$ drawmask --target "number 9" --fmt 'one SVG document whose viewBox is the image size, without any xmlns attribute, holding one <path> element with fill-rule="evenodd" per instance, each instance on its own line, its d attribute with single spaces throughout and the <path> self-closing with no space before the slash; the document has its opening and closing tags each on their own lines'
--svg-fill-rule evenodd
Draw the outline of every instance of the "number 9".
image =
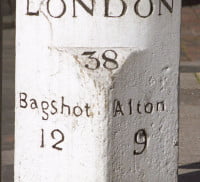
<svg viewBox="0 0 200 182">
<path fill-rule="evenodd" d="M 144 129 L 140 129 L 135 135 L 134 139 L 136 144 L 143 145 L 144 145 L 142 150 L 139 152 L 135 150 L 134 151 L 134 155 L 139 155 L 143 153 L 147 146 L 147 135 L 145 130 Z"/>
</svg>

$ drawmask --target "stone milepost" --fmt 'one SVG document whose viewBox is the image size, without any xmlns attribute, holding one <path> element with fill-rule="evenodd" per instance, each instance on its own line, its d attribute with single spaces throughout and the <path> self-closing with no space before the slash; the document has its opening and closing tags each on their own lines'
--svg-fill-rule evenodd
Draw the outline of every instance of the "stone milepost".
<svg viewBox="0 0 200 182">
<path fill-rule="evenodd" d="M 17 0 L 16 67 L 16 79 L 15 164 L 15 182 L 136 182 L 177 182 L 178 139 L 178 89 L 180 14 L 181 0 L 62 0 Z"/>
</svg>

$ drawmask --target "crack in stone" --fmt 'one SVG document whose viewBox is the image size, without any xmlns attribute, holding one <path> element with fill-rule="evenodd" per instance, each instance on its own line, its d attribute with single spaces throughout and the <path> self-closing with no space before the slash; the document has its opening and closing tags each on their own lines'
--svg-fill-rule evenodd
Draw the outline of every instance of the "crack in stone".
<svg viewBox="0 0 200 182">
<path fill-rule="evenodd" d="M 50 33 L 51 43 L 52 45 L 53 37 L 53 27 L 51 22 L 46 14 L 42 11 L 42 7 L 44 4 L 45 0 L 41 1 L 41 2 L 39 6 L 39 12 L 44 16 L 48 23 L 50 28 Z"/>
</svg>

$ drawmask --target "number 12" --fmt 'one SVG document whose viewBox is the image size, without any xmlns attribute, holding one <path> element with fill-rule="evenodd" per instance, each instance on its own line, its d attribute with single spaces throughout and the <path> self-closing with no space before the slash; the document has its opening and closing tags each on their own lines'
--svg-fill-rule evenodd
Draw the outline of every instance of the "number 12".
<svg viewBox="0 0 200 182">
<path fill-rule="evenodd" d="M 60 139 L 53 145 L 52 144 L 52 148 L 60 151 L 64 149 L 63 148 L 58 146 L 58 145 L 64 141 L 64 136 L 63 132 L 62 132 L 58 129 L 56 129 L 52 131 L 51 134 L 52 139 L 56 139 L 55 134 L 56 133 L 58 133 L 60 135 Z M 44 139 L 44 129 L 41 129 L 41 146 L 39 147 L 44 148 L 44 142 L 45 144 Z"/>
</svg>

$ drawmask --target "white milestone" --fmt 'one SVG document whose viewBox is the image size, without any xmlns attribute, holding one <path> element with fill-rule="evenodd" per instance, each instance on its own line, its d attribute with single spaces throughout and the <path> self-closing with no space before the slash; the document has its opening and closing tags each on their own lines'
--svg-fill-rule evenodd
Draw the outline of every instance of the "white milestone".
<svg viewBox="0 0 200 182">
<path fill-rule="evenodd" d="M 15 128 L 15 182 L 177 182 L 178 140 L 178 89 L 180 38 L 180 18 L 181 0 L 17 0 L 16 37 L 16 85 Z"/>
</svg>

